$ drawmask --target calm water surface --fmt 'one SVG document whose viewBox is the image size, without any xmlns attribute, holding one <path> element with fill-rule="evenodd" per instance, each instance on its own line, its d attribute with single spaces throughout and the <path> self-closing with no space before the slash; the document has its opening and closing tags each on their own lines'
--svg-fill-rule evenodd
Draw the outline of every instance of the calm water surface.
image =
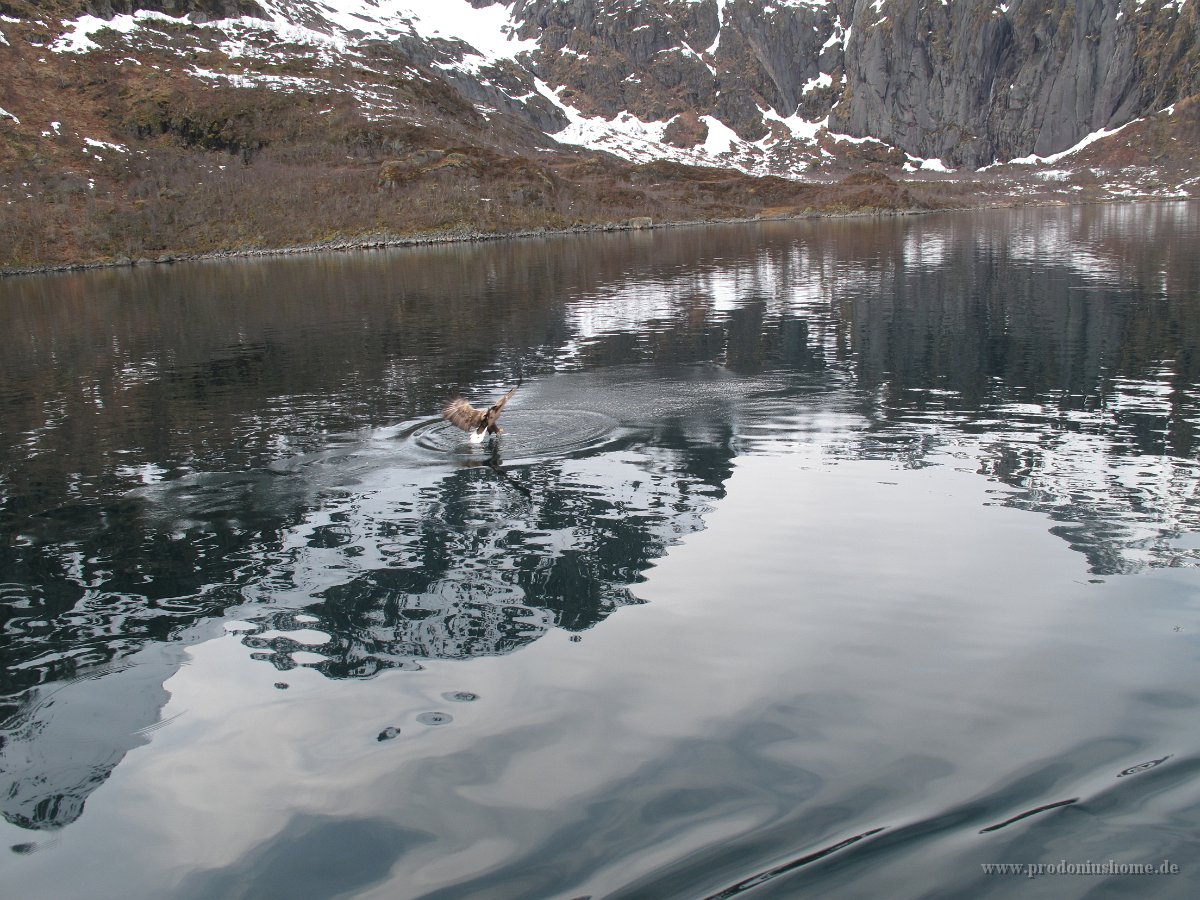
<svg viewBox="0 0 1200 900">
<path fill-rule="evenodd" d="M 6 895 L 61 898 L 1094 897 L 1193 897 L 1200 888 L 1200 243 L 1200 205 L 1171 204 L 693 229 L 365 254 L 147 268 L 0 281 L 0 879 Z M 471 446 L 436 415 L 454 393 L 488 402 L 523 375 L 495 453 Z M 1084 866 L 1090 862 L 1177 867 L 1161 874 L 988 874 L 985 864 Z"/>
</svg>

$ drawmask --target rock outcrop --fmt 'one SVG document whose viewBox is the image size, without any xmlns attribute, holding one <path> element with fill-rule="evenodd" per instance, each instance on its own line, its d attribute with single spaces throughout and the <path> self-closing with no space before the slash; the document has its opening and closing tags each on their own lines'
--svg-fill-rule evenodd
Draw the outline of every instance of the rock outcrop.
<svg viewBox="0 0 1200 900">
<path fill-rule="evenodd" d="M 522 37 L 540 42 L 529 66 L 581 114 L 612 119 L 625 111 L 644 121 L 682 121 L 672 127 L 671 144 L 706 131 L 688 123 L 713 115 L 748 142 L 765 137 L 772 119 L 798 116 L 811 122 L 829 117 L 829 129 L 856 137 L 875 137 L 919 158 L 939 158 L 953 165 L 977 166 L 1030 154 L 1047 155 L 1069 148 L 1090 133 L 1122 125 L 1200 91 L 1200 37 L 1195 0 L 826 0 L 785 3 L 759 0 L 654 0 L 648 3 L 631 0 L 517 0 L 509 5 Z"/>
<path fill-rule="evenodd" d="M 565 4 L 549 0 L 519 0 L 511 6 L 514 18 L 521 23 L 519 35 L 540 41 L 532 67 L 548 84 L 567 87 L 571 104 L 583 113 L 611 118 L 625 111 L 645 121 L 669 120 L 681 114 L 717 116 L 743 138 L 756 141 L 767 133 L 763 109 L 787 117 L 803 107 L 822 117 L 828 110 L 829 96 L 815 106 L 805 101 L 823 72 L 840 71 L 840 56 L 826 52 L 839 43 L 843 31 L 836 3 L 773 4 L 754 0 L 732 0 L 722 5 L 713 0 L 657 0 L 651 3 L 634 0 L 578 0 Z"/>
<path fill-rule="evenodd" d="M 359 78 L 357 96 L 377 118 L 402 117 L 408 108 L 385 97 L 368 77 L 372 58 L 412 69 L 404 78 L 426 83 L 443 120 L 461 119 L 465 130 L 510 127 L 544 146 L 543 134 L 643 161 L 659 158 L 793 175 L 811 171 L 842 155 L 828 134 L 877 139 L 916 159 L 969 167 L 1064 151 L 1091 134 L 1125 125 L 1200 92 L 1200 0 L 480 0 L 468 0 L 481 17 L 457 35 L 444 10 L 401 4 L 254 0 L 58 0 L 53 11 L 107 17 L 147 9 L 202 23 L 247 16 L 264 20 L 264 29 L 295 27 L 307 42 L 281 38 L 286 53 L 309 53 L 310 60 L 281 60 L 275 47 L 257 49 L 264 66 L 316 66 L 306 91 Z M 220 76 L 240 84 L 279 85 L 274 69 L 248 81 L 238 70 L 250 60 L 243 53 Z M 33 17 L 34 3 L 0 0 L 6 15 Z M 345 49 L 341 62 L 331 64 L 312 49 L 325 42 Z M 493 43 L 490 50 L 471 47 L 470 40 Z"/>
<path fill-rule="evenodd" d="M 134 13 L 141 10 L 154 11 L 174 16 L 187 16 L 199 23 L 242 16 L 265 17 L 264 9 L 254 0 L 87 0 L 83 5 L 84 11 L 103 19 L 110 19 L 117 15 Z"/>
<path fill-rule="evenodd" d="M 975 166 L 1029 154 L 1048 155 L 1068 148 L 1090 133 L 1119 126 L 1200 90 L 1200 55 L 1197 51 L 1196 3 L 1095 0 L 1012 0 L 1007 5 L 988 0 L 962 0 L 948 5 L 936 0 L 858 0 L 854 8 L 852 33 L 844 53 L 846 79 L 844 91 L 832 113 L 833 128 L 858 136 L 871 136 L 892 143 L 916 156 Z"/>
</svg>

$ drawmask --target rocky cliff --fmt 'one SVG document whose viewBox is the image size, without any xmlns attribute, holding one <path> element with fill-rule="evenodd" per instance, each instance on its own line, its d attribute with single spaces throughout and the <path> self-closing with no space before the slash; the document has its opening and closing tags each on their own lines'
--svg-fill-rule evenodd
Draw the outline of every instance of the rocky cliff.
<svg viewBox="0 0 1200 900">
<path fill-rule="evenodd" d="M 81 13 L 88 14 L 110 21 L 117 15 L 130 14 L 143 10 L 159 12 L 173 16 L 187 16 L 200 23 L 243 16 L 266 17 L 263 8 L 254 0 L 82 0 L 77 5 Z"/>
<path fill-rule="evenodd" d="M 632 159 L 671 158 L 794 175 L 819 168 L 832 150 L 821 134 L 877 139 L 919 159 L 971 167 L 1066 150 L 1087 136 L 1155 113 L 1200 91 L 1200 31 L 1196 0 L 612 0 L 299 0 L 81 0 L 37 5 L 8 0 L 0 8 L 17 17 L 33 8 L 109 20 L 123 16 L 127 35 L 137 12 L 188 18 L 193 24 L 235 22 L 240 35 L 254 19 L 302 56 L 313 35 L 342 51 L 372 47 L 374 53 L 401 54 L 430 80 L 444 81 L 478 111 L 501 113 L 567 143 L 594 146 Z M 344 53 L 341 65 L 353 71 L 355 53 Z M 241 53 L 237 64 L 252 64 L 252 55 Z"/>
<path fill-rule="evenodd" d="M 580 113 L 612 119 L 624 112 L 644 121 L 717 119 L 746 141 L 762 141 L 780 120 L 826 121 L 830 131 L 879 139 L 921 159 L 937 158 L 954 165 L 979 166 L 1033 154 L 1044 156 L 1065 150 L 1090 134 L 1152 114 L 1200 90 L 1200 57 L 1196 3 L 1191 0 L 887 0 L 571 0 L 516 0 L 511 9 L 522 35 L 538 41 L 531 68 Z M 792 138 L 808 133 L 792 127 Z"/>
<path fill-rule="evenodd" d="M 373 234 L 469 227 L 498 230 L 654 217 L 710 217 L 997 202 L 1031 193 L 1052 200 L 1200 196 L 1200 0 L 596 0 L 0 0 L 0 250 L 0 263 L 88 255 L 130 256 L 178 248 L 245 247 Z M 783 175 L 788 182 L 739 180 L 743 176 Z"/>
<path fill-rule="evenodd" d="M 933 0 L 857 0 L 852 35 L 844 50 L 845 84 L 831 115 L 833 126 L 854 135 L 877 137 L 920 157 L 938 157 L 957 164 L 977 166 L 1034 154 L 1044 157 L 1067 149 L 1091 133 L 1113 128 L 1158 111 L 1200 89 L 1200 60 L 1196 3 L 1095 0 L 1013 0 L 1003 5 L 990 0 L 961 0 L 949 4 Z"/>
</svg>

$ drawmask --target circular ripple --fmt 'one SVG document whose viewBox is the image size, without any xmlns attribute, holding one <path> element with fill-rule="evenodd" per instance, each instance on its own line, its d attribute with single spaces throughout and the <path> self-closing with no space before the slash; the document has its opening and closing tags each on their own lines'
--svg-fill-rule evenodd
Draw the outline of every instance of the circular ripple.
<svg viewBox="0 0 1200 900">
<path fill-rule="evenodd" d="M 617 421 L 601 413 L 578 410 L 553 409 L 537 411 L 506 411 L 501 420 L 503 433 L 500 439 L 499 452 L 505 462 L 525 462 L 575 455 L 603 446 L 613 438 L 617 429 Z M 468 434 L 442 420 L 424 421 L 397 433 L 396 439 L 408 453 L 417 459 L 431 463 L 457 459 L 464 461 L 484 460 L 491 451 L 490 443 L 471 444 Z"/>
<path fill-rule="evenodd" d="M 1136 765 L 1130 767 L 1119 773 L 1117 777 L 1123 777 L 1139 773 L 1158 766 L 1171 757 L 1169 755 L 1162 758 L 1149 761 Z"/>
<path fill-rule="evenodd" d="M 426 712 L 417 716 L 416 719 L 419 723 L 426 725 L 435 726 L 448 724 L 453 721 L 453 717 L 449 714 L 442 712 Z"/>
</svg>

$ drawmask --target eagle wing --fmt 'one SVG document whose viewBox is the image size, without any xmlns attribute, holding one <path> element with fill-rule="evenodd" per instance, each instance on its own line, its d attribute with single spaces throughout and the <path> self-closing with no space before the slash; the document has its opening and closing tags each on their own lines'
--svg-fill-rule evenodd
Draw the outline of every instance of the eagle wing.
<svg viewBox="0 0 1200 900">
<path fill-rule="evenodd" d="M 467 432 L 476 431 L 483 427 L 486 419 L 486 411 L 474 409 L 464 398 L 457 398 L 447 403 L 442 412 L 444 418 L 454 425 Z"/>
<path fill-rule="evenodd" d="M 493 413 L 492 420 L 493 422 L 508 401 L 515 393 L 522 383 L 519 379 L 517 384 L 500 398 L 490 409 L 489 412 Z"/>
<path fill-rule="evenodd" d="M 474 409 L 464 398 L 457 398 L 447 403 L 443 410 L 443 418 L 465 431 L 480 433 L 491 425 L 491 431 L 496 431 L 494 424 L 504 406 L 522 384 L 519 378 L 518 383 L 489 408 L 485 410 Z"/>
</svg>

